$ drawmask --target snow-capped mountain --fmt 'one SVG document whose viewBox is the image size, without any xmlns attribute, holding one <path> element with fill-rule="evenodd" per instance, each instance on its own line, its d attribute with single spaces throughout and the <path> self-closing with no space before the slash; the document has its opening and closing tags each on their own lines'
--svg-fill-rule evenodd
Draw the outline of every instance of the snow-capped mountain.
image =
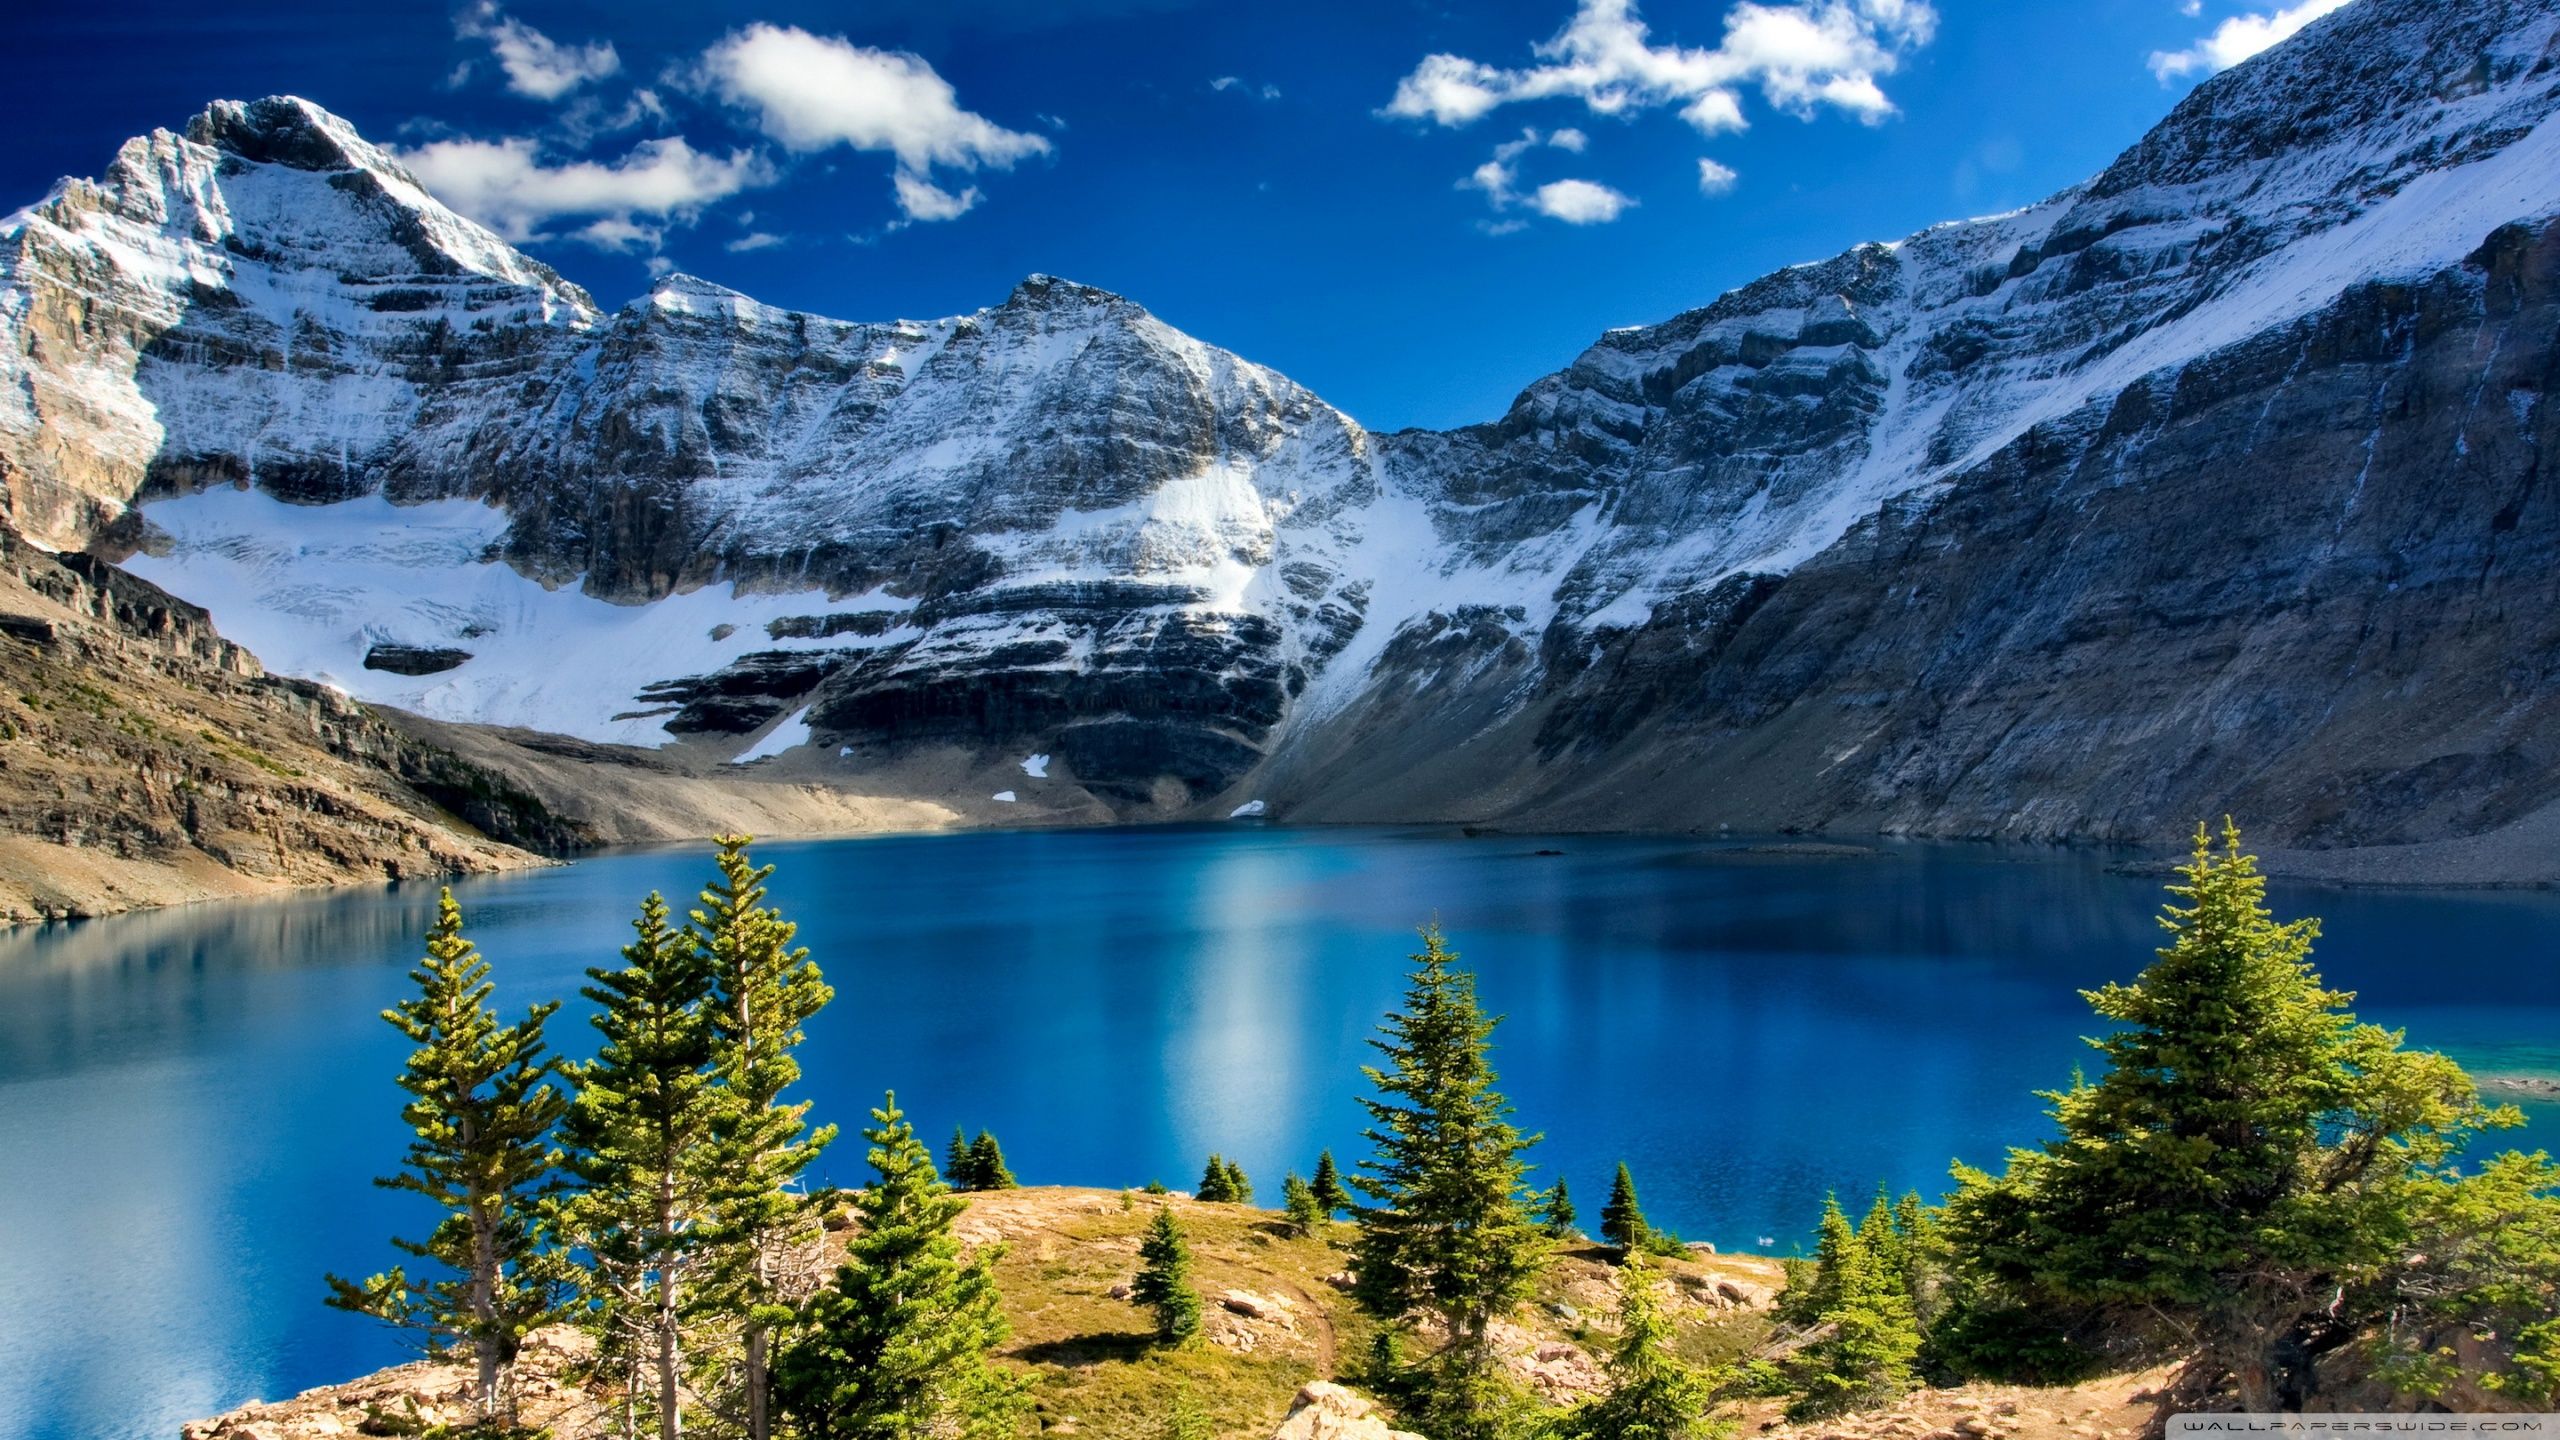
<svg viewBox="0 0 2560 1440">
<path fill-rule="evenodd" d="M 1040 276 L 975 316 L 865 325 L 780 310 L 681 276 L 613 314 L 442 205 L 341 121 L 298 99 L 215 105 L 179 135 L 159 131 L 0 227 L 0 468 L 10 525 L 51 545 L 141 546 L 130 566 L 193 601 L 270 665 L 425 714 L 648 744 L 690 736 L 846 778 L 921 744 L 1057 758 L 1028 783 L 1157 814 L 1262 799 L 1274 815 L 1639 825 L 1800 824 L 2149 839 L 2211 806 L 2297 839 L 2375 842 L 2493 829 L 2556 796 L 2548 656 L 2560 638 L 2560 520 L 2537 482 L 2556 435 L 2542 396 L 2560 362 L 2560 4 L 2552 0 L 2361 0 L 2193 93 L 2102 175 L 2023 213 L 1944 226 L 1769 276 L 1661 325 L 1611 332 L 1488 426 L 1374 435 L 1285 378 L 1176 332 L 1121 297 Z"/>
</svg>

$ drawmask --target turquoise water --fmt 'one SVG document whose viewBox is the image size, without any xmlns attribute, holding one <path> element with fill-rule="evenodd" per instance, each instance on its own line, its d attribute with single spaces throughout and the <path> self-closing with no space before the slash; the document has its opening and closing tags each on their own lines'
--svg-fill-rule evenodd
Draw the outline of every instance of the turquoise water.
<svg viewBox="0 0 2560 1440">
<path fill-rule="evenodd" d="M 774 843 L 778 894 L 839 991 L 810 1034 L 805 1095 L 849 1129 L 890 1085 L 930 1139 L 991 1126 L 1025 1182 L 1188 1186 L 1213 1148 L 1242 1161 L 1267 1201 L 1325 1145 L 1354 1158 L 1366 1037 L 1397 994 L 1413 925 L 1437 913 L 1502 1013 L 1497 1061 L 1549 1178 L 1560 1170 L 1592 1214 L 1623 1157 L 1656 1221 L 1726 1247 L 1801 1244 L 1828 1189 L 1863 1198 L 1879 1180 L 1938 1193 L 1951 1157 L 1985 1164 L 2043 1132 L 2035 1089 L 2065 1080 L 2091 1023 L 2074 989 L 2133 973 L 2156 945 L 2157 882 L 2111 874 L 2097 855 L 1900 845 L 1866 861 L 1751 854 L 1694 840 L 1493 837 L 1232 827 Z M 374 1015 L 400 994 L 435 891 L 411 885 L 0 932 L 0 1437 L 169 1437 L 181 1420 L 345 1377 L 401 1357 L 390 1336 L 319 1305 L 322 1272 L 368 1273 L 393 1259 L 383 1237 L 417 1229 L 414 1202 L 367 1184 L 397 1161 L 399 1038 Z M 2385 893 L 2285 888 L 2278 908 L 2327 917 L 2319 962 L 2366 1014 L 2482 1068 L 2560 1070 L 2560 897 L 2538 893 Z M 457 885 L 472 932 L 497 965 L 505 1004 L 573 994 L 585 966 L 609 963 L 642 893 L 692 894 L 709 868 L 701 851 L 667 849 Z M 557 1048 L 583 1055 L 590 1035 L 576 1002 L 553 1025 Z M 2520 1143 L 2560 1149 L 2560 1108 L 2541 1106 Z M 854 1180 L 861 1150 L 845 1141 L 820 1164 L 821 1179 Z"/>
</svg>

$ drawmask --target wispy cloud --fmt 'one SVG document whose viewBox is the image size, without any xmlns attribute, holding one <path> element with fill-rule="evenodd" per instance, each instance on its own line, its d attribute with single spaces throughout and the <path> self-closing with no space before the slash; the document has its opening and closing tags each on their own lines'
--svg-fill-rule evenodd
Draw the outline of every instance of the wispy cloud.
<svg viewBox="0 0 2560 1440">
<path fill-rule="evenodd" d="M 1711 158 L 1701 158 L 1698 162 L 1698 186 L 1702 194 L 1713 196 L 1729 193 L 1740 179 L 1737 171 Z"/>
<path fill-rule="evenodd" d="M 1255 84 L 1233 75 L 1223 75 L 1209 81 L 1210 89 L 1217 92 L 1237 92 L 1247 97 L 1267 101 L 1275 101 L 1282 98 L 1282 91 L 1276 85 L 1267 83 Z"/>
<path fill-rule="evenodd" d="M 594 217 L 564 236 L 607 249 L 635 251 L 655 250 L 669 225 L 690 223 L 706 205 L 775 178 L 766 159 L 743 149 L 722 157 L 696 150 L 679 136 L 644 141 L 616 161 L 579 160 L 546 164 L 535 139 L 511 137 L 493 140 L 468 138 L 441 140 L 400 153 L 401 161 L 441 200 L 516 242 L 546 238 L 545 227 L 555 219 Z"/>
<path fill-rule="evenodd" d="M 1521 198 L 1516 191 L 1519 178 L 1518 163 L 1523 156 L 1540 147 L 1550 147 L 1578 154 L 1587 148 L 1587 137 L 1580 131 L 1569 127 L 1550 132 L 1525 127 L 1517 138 L 1497 145 L 1488 160 L 1458 182 L 1459 188 L 1481 190 L 1496 211 L 1507 209 Z"/>
<path fill-rule="evenodd" d="M 764 231 L 755 231 L 726 242 L 722 248 L 729 253 L 746 253 L 784 246 L 789 243 L 788 237 Z"/>
<path fill-rule="evenodd" d="M 507 78 L 508 88 L 521 95 L 545 101 L 556 100 L 584 84 L 614 75 L 620 68 L 620 59 L 612 43 L 564 44 L 505 14 L 495 3 L 486 0 L 464 11 L 455 22 L 459 37 L 486 41 Z"/>
<path fill-rule="evenodd" d="M 1894 113 L 1878 79 L 1897 70 L 1903 55 L 1933 39 L 1937 14 L 1926 0 L 1804 0 L 1789 4 L 1738 3 L 1726 14 L 1723 41 L 1712 50 L 1653 44 L 1632 0 L 1580 0 L 1575 15 L 1556 35 L 1532 48 L 1535 64 L 1511 69 L 1452 54 L 1427 55 L 1400 83 L 1382 113 L 1455 127 L 1468 124 L 1502 105 L 1553 98 L 1576 99 L 1597 115 L 1618 115 L 1670 105 L 1703 134 L 1746 128 L 1740 92 L 1755 85 L 1773 106 L 1803 116 L 1827 105 L 1871 122 Z"/>
<path fill-rule="evenodd" d="M 2287 39 L 2313 21 L 2343 7 L 2350 0 L 2303 0 L 2298 4 L 2265 13 L 2246 14 L 2230 18 L 2185 50 L 2152 52 L 2147 65 L 2162 84 L 2190 75 L 2210 75 L 2225 70 Z M 2191 15 L 2198 13 L 2190 8 L 2183 13 Z"/>
<path fill-rule="evenodd" d="M 699 83 L 723 102 L 749 113 L 761 131 L 792 151 L 813 152 L 837 146 L 895 156 L 893 191 L 907 222 L 955 219 L 981 198 L 975 185 L 954 192 L 935 182 L 934 170 L 1009 169 L 1024 159 L 1051 153 L 1052 143 L 1043 136 L 1010 130 L 960 106 L 954 89 L 921 56 L 881 50 L 795 28 L 760 23 L 735 32 L 706 51 L 699 65 Z"/>
</svg>

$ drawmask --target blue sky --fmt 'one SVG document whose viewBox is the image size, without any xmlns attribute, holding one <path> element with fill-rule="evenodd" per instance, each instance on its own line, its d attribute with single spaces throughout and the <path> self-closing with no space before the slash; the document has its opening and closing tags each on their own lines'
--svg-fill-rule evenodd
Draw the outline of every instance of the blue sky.
<svg viewBox="0 0 2560 1440">
<path fill-rule="evenodd" d="M 1024 274 L 1056 273 L 1130 294 L 1172 324 L 1286 372 L 1374 427 L 1493 419 L 1523 384 L 1562 364 L 1605 327 L 1661 320 L 1771 269 L 1945 220 L 2022 206 L 2096 171 L 2197 81 L 2344 0 L 1510 0 L 1308 0 L 1286 5 L 1147 0 L 874 0 L 870 3 L 382 5 L 126 0 L 126 4 L 22 6 L 7 22 L 16 124 L 0 161 L 0 204 L 33 201 L 61 174 L 98 174 L 121 138 L 182 121 L 212 98 L 302 93 L 400 151 L 437 191 L 618 306 L 671 266 L 781 304 L 849 318 L 934 317 L 997 303 Z"/>
</svg>

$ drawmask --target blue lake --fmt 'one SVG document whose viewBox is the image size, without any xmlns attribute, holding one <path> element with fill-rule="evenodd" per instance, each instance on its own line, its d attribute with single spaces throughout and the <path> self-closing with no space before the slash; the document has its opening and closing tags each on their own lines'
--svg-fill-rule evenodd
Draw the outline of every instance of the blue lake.
<svg viewBox="0 0 2560 1440">
<path fill-rule="evenodd" d="M 1890 846 L 1870 860 L 1753 853 L 1696 839 L 1461 837 L 1444 832 L 1306 831 L 1237 826 L 772 843 L 777 895 L 838 990 L 809 1035 L 804 1094 L 849 1131 L 889 1085 L 936 1144 L 955 1125 L 994 1128 L 1026 1183 L 1189 1186 L 1211 1149 L 1241 1160 L 1267 1200 L 1324 1145 L 1355 1158 L 1367 1037 L 1398 994 L 1414 925 L 1437 914 L 1505 1021 L 1496 1058 L 1549 1179 L 1562 1172 L 1592 1214 L 1623 1157 L 1656 1221 L 1727 1248 L 1803 1243 L 1827 1189 L 1861 1200 L 1880 1182 L 1939 1193 L 1952 1157 L 1985 1164 L 2045 1132 L 2036 1089 L 2065 1081 L 2093 1024 L 2075 989 L 2134 973 L 2157 942 L 2158 881 L 2109 873 L 2101 855 L 1938 845 Z M 369 1185 L 403 1143 L 392 1079 L 406 1046 L 375 1014 L 400 995 L 435 891 L 411 885 L 0 932 L 0 1437 L 171 1437 L 182 1420 L 354 1375 L 402 1356 L 392 1337 L 319 1304 L 323 1271 L 367 1274 L 393 1259 L 383 1237 L 419 1230 L 414 1202 Z M 2326 917 L 2319 964 L 2365 1014 L 2481 1069 L 2560 1072 L 2560 895 L 2372 892 L 2277 887 L 2278 910 Z M 455 887 L 508 1005 L 573 994 L 586 967 L 610 963 L 641 894 L 690 897 L 709 870 L 704 851 L 661 849 Z M 2534 1106 L 2528 1128 L 2497 1143 L 2560 1149 L 2560 1107 Z M 553 1024 L 556 1049 L 587 1053 L 586 1009 L 575 1000 Z M 821 1162 L 819 1179 L 856 1180 L 861 1147 L 849 1139 Z"/>
</svg>

